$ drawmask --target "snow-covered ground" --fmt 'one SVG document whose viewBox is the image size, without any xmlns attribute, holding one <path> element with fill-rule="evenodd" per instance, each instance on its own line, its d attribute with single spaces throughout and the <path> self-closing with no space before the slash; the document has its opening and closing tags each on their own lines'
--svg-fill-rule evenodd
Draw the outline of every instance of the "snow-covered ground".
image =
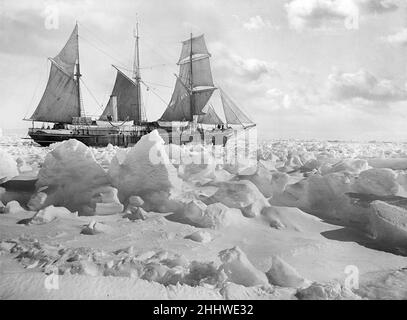
<svg viewBox="0 0 407 320">
<path fill-rule="evenodd" d="M 42 148 L 18 136 L 0 136 L 0 181 L 4 182 L 0 192 L 0 299 L 292 299 L 407 299 L 407 144 L 370 142 L 270 141 L 259 143 L 256 161 L 225 162 L 224 154 L 228 151 L 196 146 L 165 146 L 154 131 L 132 148 L 89 148 L 74 140 Z"/>
</svg>

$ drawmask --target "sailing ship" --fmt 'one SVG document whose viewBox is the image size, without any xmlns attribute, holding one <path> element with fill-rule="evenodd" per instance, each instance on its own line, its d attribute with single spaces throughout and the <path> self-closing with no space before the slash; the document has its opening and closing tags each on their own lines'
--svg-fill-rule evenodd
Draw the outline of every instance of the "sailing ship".
<svg viewBox="0 0 407 320">
<path fill-rule="evenodd" d="M 171 99 L 165 111 L 157 121 L 148 122 L 141 100 L 141 83 L 145 84 L 142 80 L 140 74 L 139 43 L 138 24 L 136 26 L 135 39 L 135 52 L 132 79 L 116 66 L 116 80 L 108 102 L 101 116 L 97 119 L 86 116 L 83 106 L 81 91 L 81 77 L 79 57 L 78 23 L 74 29 L 66 44 L 57 56 L 49 58 L 51 66 L 47 85 L 37 108 L 29 119 L 33 124 L 28 133 L 32 140 L 43 146 L 69 139 L 76 139 L 90 146 L 105 146 L 109 144 L 127 147 L 135 144 L 144 135 L 158 128 L 165 142 L 180 144 L 197 142 L 202 143 L 225 144 L 236 128 L 245 130 L 256 125 L 232 100 L 224 91 L 214 85 L 210 64 L 211 55 L 207 49 L 204 36 L 191 37 L 183 42 L 180 57 L 178 61 L 179 71 Z M 219 115 L 210 101 L 216 89 L 220 92 L 225 122 Z M 42 128 L 35 128 L 35 122 L 43 122 Z M 43 124 L 53 123 L 52 128 Z"/>
</svg>

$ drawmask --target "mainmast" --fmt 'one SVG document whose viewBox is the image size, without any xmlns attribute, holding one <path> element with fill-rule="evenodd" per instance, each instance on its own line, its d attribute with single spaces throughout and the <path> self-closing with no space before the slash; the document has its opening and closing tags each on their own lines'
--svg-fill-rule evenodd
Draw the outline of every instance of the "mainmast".
<svg viewBox="0 0 407 320">
<path fill-rule="evenodd" d="M 197 116 L 202 115 L 203 109 L 211 97 L 213 92 L 216 88 L 213 83 L 209 59 L 211 55 L 208 51 L 205 42 L 204 35 L 195 37 L 191 34 L 190 38 L 182 42 L 181 54 L 177 64 L 180 68 L 173 94 L 166 110 L 159 120 L 164 121 L 183 121 L 196 122 Z"/>
<path fill-rule="evenodd" d="M 76 66 L 76 73 L 75 73 L 77 89 L 77 94 L 78 104 L 80 112 L 80 117 L 85 116 L 83 108 L 81 101 L 80 84 L 80 79 L 81 75 L 80 71 L 79 52 L 79 35 L 77 31 L 76 35 L 78 47 L 78 54 Z M 76 28 L 78 28 L 78 24 L 76 21 Z"/>
<path fill-rule="evenodd" d="M 190 107 L 192 118 L 194 118 L 194 105 L 193 86 L 193 66 L 192 61 L 193 55 L 193 51 L 192 47 L 193 43 L 193 36 L 191 32 L 190 37 Z"/>
<path fill-rule="evenodd" d="M 136 23 L 136 27 L 134 31 L 135 43 L 135 52 L 133 66 L 133 78 L 135 81 L 137 89 L 137 99 L 136 103 L 137 113 L 137 119 L 142 120 L 141 105 L 141 88 L 140 84 L 141 80 L 140 71 L 139 47 L 139 39 L 138 20 Z"/>
</svg>

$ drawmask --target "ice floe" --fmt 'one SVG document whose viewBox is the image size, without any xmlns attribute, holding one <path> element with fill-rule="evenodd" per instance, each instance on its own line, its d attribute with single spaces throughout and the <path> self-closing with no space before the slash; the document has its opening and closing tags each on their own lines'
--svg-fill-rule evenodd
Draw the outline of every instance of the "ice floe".
<svg viewBox="0 0 407 320">
<path fill-rule="evenodd" d="M 146 203 L 152 209 L 156 208 L 160 211 L 165 211 L 170 204 L 167 203 L 173 192 L 181 188 L 182 182 L 178 176 L 177 171 L 171 163 L 165 150 L 163 139 L 160 137 L 157 131 L 154 131 L 149 134 L 142 137 L 138 143 L 124 154 L 122 153 L 118 154 L 113 158 L 109 170 L 109 175 L 113 185 L 119 190 L 119 199 L 123 202 L 127 202 L 131 196 L 141 196 Z"/>
<path fill-rule="evenodd" d="M 162 295 L 166 298 L 192 296 L 233 299 L 316 299 L 405 298 L 405 274 L 402 268 L 407 246 L 407 170 L 407 143 L 353 143 L 306 141 L 276 141 L 260 144 L 254 161 L 223 162 L 213 147 L 164 145 L 157 131 L 143 137 L 133 148 L 123 149 L 110 145 L 105 148 L 89 148 L 74 139 L 42 148 L 6 136 L 0 140 L 0 182 L 7 181 L 0 188 L 1 226 L 0 253 L 4 259 L 10 256 L 31 272 L 57 272 L 63 279 L 65 288 L 75 285 L 82 288 L 76 277 L 81 276 L 86 284 L 127 288 L 126 296 L 138 296 L 133 288 L 143 288 L 147 297 Z M 20 297 L 29 297 L 35 290 L 20 279 L 28 279 L 44 297 L 51 297 L 37 288 L 44 284 L 32 275 L 24 272 L 20 278 L 7 275 L 5 280 L 0 279 L 0 293 L 7 291 L 11 280 L 18 284 L 14 291 Z M 374 273 L 362 274 L 361 289 L 351 292 L 340 280 L 343 264 L 355 262 Z M 14 237 L 22 229 L 39 237 L 41 241 Z M 37 177 L 36 190 L 28 188 L 28 181 L 34 183 Z M 93 217 L 76 217 L 76 212 Z M 64 289 L 57 294 L 72 295 Z M 84 287 L 80 294 L 92 293 Z M 111 289 L 120 297 L 122 290 Z M 314 268 L 325 272 L 318 276 Z M 28 226 L 16 225 L 24 220 Z M 9 234 L 15 238 L 5 240 Z"/>
<path fill-rule="evenodd" d="M 101 192 L 100 188 L 110 185 L 108 176 L 102 167 L 98 164 L 89 148 L 82 143 L 76 140 L 67 140 L 57 145 L 52 151 L 48 153 L 38 175 L 37 188 L 47 187 L 43 192 L 47 193 L 47 198 L 44 205 L 52 205 L 65 207 L 72 211 L 89 211 L 91 204 L 91 199 L 97 194 Z"/>
<path fill-rule="evenodd" d="M 0 182 L 10 179 L 19 174 L 16 161 L 13 158 L 13 157 L 6 152 L 0 149 Z"/>
</svg>

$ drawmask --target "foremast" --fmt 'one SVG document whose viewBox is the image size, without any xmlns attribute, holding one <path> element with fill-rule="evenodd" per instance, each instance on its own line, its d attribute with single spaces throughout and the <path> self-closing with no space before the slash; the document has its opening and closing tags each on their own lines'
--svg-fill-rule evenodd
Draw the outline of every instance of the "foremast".
<svg viewBox="0 0 407 320">
<path fill-rule="evenodd" d="M 193 66 L 192 62 L 193 54 L 193 40 L 192 42 L 193 36 L 191 32 L 190 37 L 190 54 L 189 58 L 190 68 L 189 90 L 190 98 L 190 112 L 192 116 L 193 114 L 193 120 L 192 118 L 193 122 L 195 119 L 194 114 L 195 116 L 194 103 L 193 84 Z"/>
<path fill-rule="evenodd" d="M 136 25 L 134 32 L 135 44 L 134 56 L 133 67 L 133 78 L 135 82 L 137 90 L 137 94 L 136 107 L 137 118 L 140 121 L 144 120 L 143 118 L 142 109 L 141 88 L 141 84 L 140 63 L 139 38 L 139 24 L 137 20 Z"/>
<path fill-rule="evenodd" d="M 34 121 L 60 123 L 68 124 L 73 122 L 73 118 L 82 116 L 83 112 L 80 93 L 80 75 L 79 56 L 78 33 L 78 24 L 76 23 L 75 27 L 68 40 L 57 56 L 50 58 L 51 66 L 47 85 L 40 101 L 36 109 L 32 115 L 28 120 Z"/>
<path fill-rule="evenodd" d="M 82 75 L 80 71 L 80 65 L 79 42 L 79 35 L 78 24 L 76 21 L 76 28 L 77 32 L 76 33 L 76 37 L 78 49 L 78 54 L 76 64 L 76 73 L 75 73 L 77 89 L 77 99 L 80 112 L 80 116 L 84 118 L 85 114 L 81 97 L 80 82 L 80 78 Z"/>
</svg>

